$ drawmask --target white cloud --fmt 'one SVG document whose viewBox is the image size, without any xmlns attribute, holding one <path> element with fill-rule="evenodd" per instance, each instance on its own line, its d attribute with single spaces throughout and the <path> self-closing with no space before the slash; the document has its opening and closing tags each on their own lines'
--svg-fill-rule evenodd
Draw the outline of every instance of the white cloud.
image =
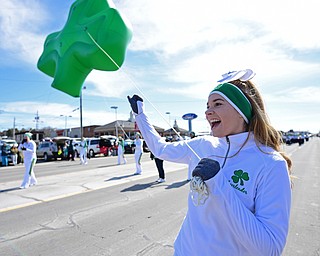
<svg viewBox="0 0 320 256">
<path fill-rule="evenodd" d="M 42 102 L 26 102 L 21 101 L 19 102 L 14 102 L 6 103 L 3 107 L 4 111 L 9 112 L 33 113 L 37 111 L 44 115 L 48 115 L 67 114 L 72 112 L 74 108 L 74 107 L 71 106 L 67 104 L 51 103 L 45 104 Z"/>
<path fill-rule="evenodd" d="M 28 0 L 29 1 L 9 0 L 1 0 L 0 17 L 0 30 L 1 32 L 0 47 L 5 50 L 14 53 L 17 58 L 27 63 L 32 64 L 36 63 L 41 53 L 44 41 L 44 35 L 41 34 L 40 29 L 45 24 L 48 19 L 49 15 L 41 6 L 38 1 Z"/>
<path fill-rule="evenodd" d="M 315 87 L 307 86 L 305 87 L 295 87 L 282 90 L 276 92 L 272 95 L 265 95 L 265 97 L 270 103 L 275 102 L 298 103 L 313 104 L 315 103 L 320 105 L 320 87 Z"/>
<path fill-rule="evenodd" d="M 93 96 L 106 97 L 113 97 L 117 98 L 119 97 L 123 97 L 124 93 L 133 88 L 134 88 L 134 84 L 129 78 L 125 69 L 121 68 L 120 70 L 112 72 L 106 72 L 93 70 L 88 76 L 86 80 L 88 83 L 92 83 L 94 86 L 94 90 L 90 90 L 87 94 Z"/>
<path fill-rule="evenodd" d="M 226 1 L 218 1 L 204 0 L 198 3 L 188 0 L 169 1 L 171 0 L 145 1 L 140 0 L 132 1 L 126 1 L 115 1 L 116 4 L 133 25 L 134 34 L 132 42 L 129 47 L 133 51 L 144 51 L 148 50 L 158 53 L 158 57 L 164 61 L 170 56 L 175 56 L 179 53 L 187 51 L 185 58 L 192 57 L 192 52 L 198 53 L 196 48 L 200 47 L 214 48 L 222 44 L 226 44 L 230 50 L 236 45 L 242 45 L 239 40 L 244 40 L 254 54 L 256 47 L 261 48 L 263 43 L 280 42 L 288 47 L 307 48 L 312 49 L 320 46 L 320 34 L 315 32 L 320 19 L 317 13 L 319 3 L 315 0 L 308 0 L 303 2 L 281 1 L 272 0 L 265 2 L 259 2 L 251 0 L 239 1 L 230 0 Z M 21 54 L 21 58 L 25 61 L 34 63 L 38 58 L 44 42 L 44 35 L 40 32 L 42 27 L 49 21 L 50 13 L 37 1 L 2 0 L 2 7 L 0 11 L 2 36 L 1 47 Z M 223 53 L 228 55 L 229 50 Z M 253 42 L 260 38 L 256 44 Z"/>
<path fill-rule="evenodd" d="M 319 21 L 319 17 L 317 14 L 319 3 L 315 0 L 308 0 L 304 2 L 280 1 L 274 0 L 262 2 L 250 0 L 242 1 L 212 1 L 208 0 L 195 3 L 194 1 L 183 0 L 173 1 L 167 0 L 146 2 L 141 0 L 135 1 L 125 1 L 117 3 L 122 10 L 133 24 L 134 32 L 134 39 L 130 48 L 134 50 L 151 50 L 160 52 L 166 54 L 174 54 L 188 47 L 194 47 L 205 42 L 211 44 L 225 40 L 250 39 L 254 34 L 258 35 L 262 33 L 270 37 L 274 40 L 278 40 L 291 47 L 311 48 L 320 46 L 320 36 L 314 32 Z"/>
</svg>

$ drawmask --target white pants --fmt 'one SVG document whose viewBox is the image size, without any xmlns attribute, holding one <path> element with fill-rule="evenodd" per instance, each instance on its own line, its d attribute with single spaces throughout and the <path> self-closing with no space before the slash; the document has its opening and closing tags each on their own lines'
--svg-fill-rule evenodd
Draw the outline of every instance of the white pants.
<svg viewBox="0 0 320 256">
<path fill-rule="evenodd" d="M 140 174 L 142 171 L 141 165 L 141 161 L 142 153 L 140 152 L 135 152 L 135 156 L 136 168 L 136 173 Z"/>
<path fill-rule="evenodd" d="M 12 154 L 11 156 L 13 164 L 16 165 L 17 165 L 17 163 L 18 155 L 16 154 Z"/>
<path fill-rule="evenodd" d="M 24 177 L 22 183 L 20 187 L 24 188 L 28 188 L 30 186 L 35 185 L 37 184 L 37 180 L 34 173 L 33 169 L 36 162 L 36 158 L 31 158 L 33 159 L 24 159 L 25 171 Z"/>
<path fill-rule="evenodd" d="M 80 152 L 80 158 L 81 164 L 87 164 L 87 151 L 82 149 Z"/>
<path fill-rule="evenodd" d="M 126 161 L 123 150 L 121 146 L 119 146 L 118 149 L 118 165 L 122 164 L 120 163 L 126 164 L 127 161 Z"/>
</svg>

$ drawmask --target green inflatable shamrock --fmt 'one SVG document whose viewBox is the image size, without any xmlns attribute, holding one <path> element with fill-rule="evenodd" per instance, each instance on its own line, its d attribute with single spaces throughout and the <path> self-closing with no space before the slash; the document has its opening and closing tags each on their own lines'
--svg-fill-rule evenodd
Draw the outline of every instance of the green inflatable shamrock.
<svg viewBox="0 0 320 256">
<path fill-rule="evenodd" d="M 106 71 L 114 71 L 119 69 L 124 61 L 127 47 L 132 37 L 132 32 L 130 24 L 123 18 L 111 0 L 76 0 L 71 6 L 67 22 L 62 30 L 48 35 L 44 44 L 44 50 L 38 61 L 37 68 L 54 79 L 51 86 L 74 97 L 79 97 L 81 93 L 83 83 L 90 72 L 94 69 Z"/>
</svg>

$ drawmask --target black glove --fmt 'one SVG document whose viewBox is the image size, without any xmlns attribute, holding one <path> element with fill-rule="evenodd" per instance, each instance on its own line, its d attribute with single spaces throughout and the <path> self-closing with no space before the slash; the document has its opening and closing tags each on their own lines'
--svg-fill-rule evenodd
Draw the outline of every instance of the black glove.
<svg viewBox="0 0 320 256">
<path fill-rule="evenodd" d="M 25 151 L 27 149 L 25 147 L 21 147 L 21 150 Z"/>
<path fill-rule="evenodd" d="M 139 101 L 143 102 L 143 100 L 140 96 L 136 95 L 133 95 L 133 96 L 131 99 L 128 95 L 127 98 L 130 104 L 132 109 L 135 114 L 139 114 L 138 112 L 138 108 L 137 101 Z"/>
<path fill-rule="evenodd" d="M 201 177 L 203 181 L 204 181 L 208 180 L 212 178 L 219 172 L 220 168 L 220 166 L 218 162 L 214 160 L 208 158 L 204 158 L 200 160 L 200 161 L 193 171 L 192 174 L 192 176 L 197 176 Z"/>
</svg>

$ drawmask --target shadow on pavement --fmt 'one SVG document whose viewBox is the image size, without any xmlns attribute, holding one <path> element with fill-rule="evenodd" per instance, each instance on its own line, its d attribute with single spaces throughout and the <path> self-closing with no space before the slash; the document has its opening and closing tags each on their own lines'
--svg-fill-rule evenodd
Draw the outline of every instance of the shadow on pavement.
<svg viewBox="0 0 320 256">
<path fill-rule="evenodd" d="M 172 189 L 181 187 L 190 182 L 187 180 L 183 180 L 185 181 L 176 182 L 169 185 L 164 189 Z"/>
<path fill-rule="evenodd" d="M 190 182 L 186 180 L 184 181 L 176 182 L 169 185 L 168 185 L 165 183 L 157 183 L 156 181 L 149 183 L 141 184 L 137 184 L 122 190 L 121 192 L 134 191 L 136 191 L 146 189 L 152 187 L 155 185 L 166 186 L 165 189 L 172 189 L 181 187 Z M 158 187 L 159 186 L 154 186 L 156 187 Z"/>
<path fill-rule="evenodd" d="M 142 190 L 150 187 L 155 184 L 157 183 L 155 182 L 150 182 L 152 183 L 141 184 L 137 184 L 130 187 L 126 188 L 122 190 L 121 191 L 121 192 L 134 191 Z"/>
<path fill-rule="evenodd" d="M 95 168 L 102 168 L 111 167 L 118 166 L 118 164 L 111 164 L 109 165 L 98 166 Z"/>
<path fill-rule="evenodd" d="M 119 180 L 134 176 L 136 176 L 134 174 L 130 174 L 130 175 L 119 176 L 110 178 L 111 179 L 104 180 L 105 182 L 110 181 Z"/>
<path fill-rule="evenodd" d="M 20 190 L 20 187 L 13 187 L 15 188 L 10 188 L 2 190 L 0 190 L 0 193 L 8 192 L 16 190 Z"/>
</svg>

